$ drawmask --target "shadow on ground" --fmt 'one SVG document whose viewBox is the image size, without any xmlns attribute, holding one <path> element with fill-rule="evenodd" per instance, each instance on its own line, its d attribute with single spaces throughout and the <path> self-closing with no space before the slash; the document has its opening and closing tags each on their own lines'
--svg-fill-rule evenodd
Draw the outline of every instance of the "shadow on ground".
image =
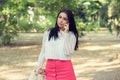
<svg viewBox="0 0 120 80">
<path fill-rule="evenodd" d="M 115 36 L 110 34 L 107 32 L 99 32 L 97 33 L 91 32 L 85 36 L 81 38 L 79 38 L 79 50 L 74 53 L 71 57 L 74 67 L 75 72 L 77 79 L 78 80 L 120 80 L 120 39 L 115 37 Z M 14 39 L 13 46 L 9 47 L 1 47 L 0 50 L 0 80 L 29 80 L 27 79 L 30 73 L 36 68 L 38 55 L 39 55 L 41 47 L 42 35 L 43 34 L 20 34 L 22 35 L 15 40 Z M 29 38 L 25 38 L 29 36 L 31 38 L 27 39 Z"/>
</svg>

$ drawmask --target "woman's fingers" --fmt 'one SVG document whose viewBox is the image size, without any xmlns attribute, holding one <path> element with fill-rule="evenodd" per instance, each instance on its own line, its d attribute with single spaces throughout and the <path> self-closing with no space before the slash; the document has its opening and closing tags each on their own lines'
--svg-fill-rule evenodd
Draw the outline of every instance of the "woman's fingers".
<svg viewBox="0 0 120 80">
<path fill-rule="evenodd" d="M 67 32 L 69 31 L 69 24 L 65 24 L 64 27 L 64 31 Z"/>
<path fill-rule="evenodd" d="M 45 69 L 40 68 L 38 71 L 39 74 L 45 75 Z"/>
</svg>

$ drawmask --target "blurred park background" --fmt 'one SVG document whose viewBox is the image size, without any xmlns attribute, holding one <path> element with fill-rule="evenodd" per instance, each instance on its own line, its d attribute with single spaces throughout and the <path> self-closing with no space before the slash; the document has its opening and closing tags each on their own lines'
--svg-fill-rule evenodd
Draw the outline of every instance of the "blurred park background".
<svg viewBox="0 0 120 80">
<path fill-rule="evenodd" d="M 76 22 L 77 28 L 79 32 L 79 48 L 71 57 L 74 67 L 77 78 L 77 80 L 120 80 L 120 6 L 120 0 L 0 0 L 0 80 L 29 80 L 27 79 L 29 75 L 35 68 L 37 63 L 37 59 L 40 52 L 43 32 L 48 29 L 54 26 L 56 19 L 57 14 L 61 8 L 68 8 L 72 10 L 73 11 Z"/>
</svg>

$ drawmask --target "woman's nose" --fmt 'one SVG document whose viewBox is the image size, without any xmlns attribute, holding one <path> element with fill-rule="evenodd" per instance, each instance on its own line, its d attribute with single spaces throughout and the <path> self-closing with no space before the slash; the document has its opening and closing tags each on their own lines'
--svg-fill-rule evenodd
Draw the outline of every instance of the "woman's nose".
<svg viewBox="0 0 120 80">
<path fill-rule="evenodd" d="M 63 21 L 63 19 L 58 20 L 62 23 Z"/>
</svg>

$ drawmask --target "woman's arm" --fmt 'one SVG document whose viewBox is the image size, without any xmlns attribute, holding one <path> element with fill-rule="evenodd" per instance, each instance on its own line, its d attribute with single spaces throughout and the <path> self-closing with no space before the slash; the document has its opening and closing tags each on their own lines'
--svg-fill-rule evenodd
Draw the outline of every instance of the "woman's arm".
<svg viewBox="0 0 120 80">
<path fill-rule="evenodd" d="M 47 31 L 45 31 L 43 36 L 42 45 L 41 51 L 38 58 L 38 65 L 37 63 L 38 68 L 42 68 L 43 63 L 44 65 L 45 59 L 45 44 L 47 33 Z"/>
<path fill-rule="evenodd" d="M 74 34 L 71 32 L 67 33 L 69 32 L 64 32 L 64 43 L 66 55 L 70 55 L 74 50 L 76 42 L 76 38 Z"/>
</svg>

